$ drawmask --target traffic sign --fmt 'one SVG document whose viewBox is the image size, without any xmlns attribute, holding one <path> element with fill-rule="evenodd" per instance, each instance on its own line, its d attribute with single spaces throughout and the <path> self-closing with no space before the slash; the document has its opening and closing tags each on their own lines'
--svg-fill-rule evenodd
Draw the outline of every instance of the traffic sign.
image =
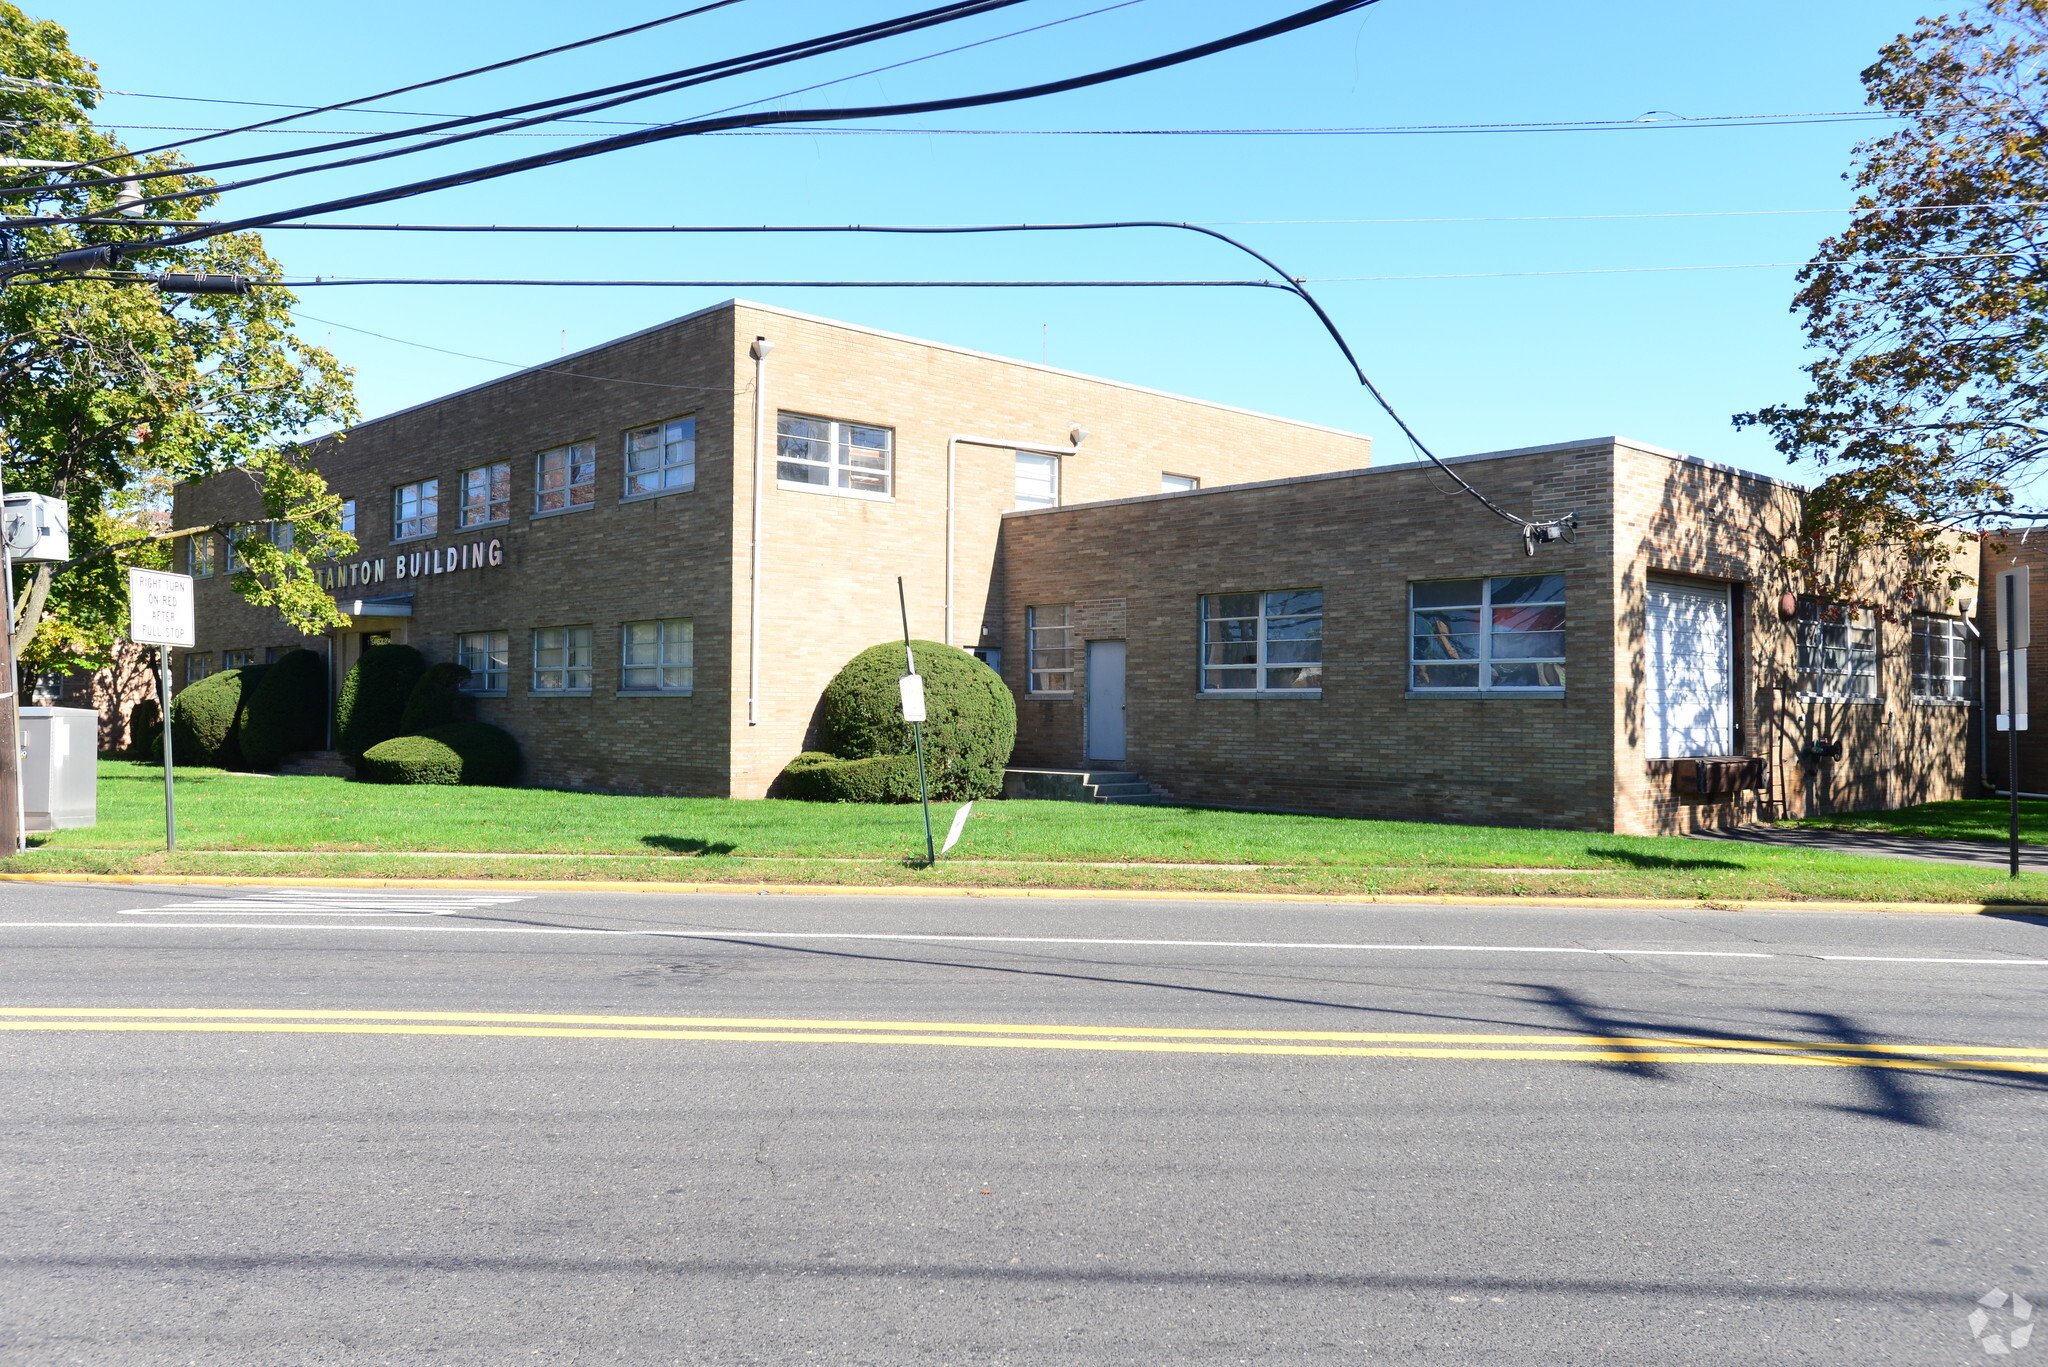
<svg viewBox="0 0 2048 1367">
<path fill-rule="evenodd" d="M 130 619 L 130 639 L 139 643 L 188 648 L 196 646 L 196 631 L 193 600 L 193 578 L 187 575 L 132 568 L 128 572 Z"/>
</svg>

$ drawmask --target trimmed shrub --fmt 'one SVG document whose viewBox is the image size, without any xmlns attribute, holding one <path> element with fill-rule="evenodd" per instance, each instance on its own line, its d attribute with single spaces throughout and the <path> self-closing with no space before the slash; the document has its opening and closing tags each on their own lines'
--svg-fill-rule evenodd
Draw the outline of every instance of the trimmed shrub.
<svg viewBox="0 0 2048 1367">
<path fill-rule="evenodd" d="M 782 787 L 791 798 L 823 802 L 899 803 L 916 802 L 919 796 L 915 756 L 909 755 L 887 755 L 847 761 L 828 754 L 813 751 L 800 754 L 783 770 Z"/>
<path fill-rule="evenodd" d="M 129 754 L 139 759 L 150 756 L 153 751 L 159 755 L 162 723 L 159 704 L 155 698 L 145 698 L 134 704 L 129 712 Z"/>
<path fill-rule="evenodd" d="M 243 764 L 238 732 L 246 712 L 246 699 L 267 672 L 268 665 L 253 665 L 219 672 L 191 684 L 173 696 L 170 708 L 174 763 L 240 768 Z M 162 758 L 161 731 L 151 751 L 156 758 Z"/>
<path fill-rule="evenodd" d="M 515 738 L 500 728 L 477 722 L 460 722 L 436 727 L 417 735 L 398 736 L 373 746 L 362 755 L 357 771 L 362 781 L 397 784 L 508 785 L 517 773 L 520 758 Z"/>
<path fill-rule="evenodd" d="M 469 720 L 472 713 L 470 698 L 459 691 L 461 684 L 471 677 L 471 671 L 461 664 L 443 663 L 429 667 L 414 686 L 406 704 L 401 720 L 399 735 L 420 734 L 432 728 Z"/>
<path fill-rule="evenodd" d="M 419 651 L 409 645 L 383 644 L 366 649 L 345 676 L 336 705 L 335 734 L 337 747 L 352 763 L 378 744 L 401 734 L 407 703 L 427 665 Z"/>
<path fill-rule="evenodd" d="M 924 676 L 928 719 L 923 728 L 928 786 L 933 799 L 950 801 L 998 796 L 1017 732 L 1014 697 L 997 674 L 964 650 L 929 641 L 912 641 L 920 675 Z M 829 684 L 823 696 L 819 733 L 823 750 L 844 761 L 911 754 L 912 730 L 902 719 L 898 680 L 903 672 L 903 645 L 889 642 L 860 652 Z M 916 799 L 914 768 L 909 800 Z"/>
<path fill-rule="evenodd" d="M 240 746 L 243 759 L 252 769 L 275 769 L 289 753 L 323 749 L 327 740 L 327 669 L 324 657 L 310 650 L 296 649 L 275 661 L 248 695 L 240 731 Z"/>
</svg>

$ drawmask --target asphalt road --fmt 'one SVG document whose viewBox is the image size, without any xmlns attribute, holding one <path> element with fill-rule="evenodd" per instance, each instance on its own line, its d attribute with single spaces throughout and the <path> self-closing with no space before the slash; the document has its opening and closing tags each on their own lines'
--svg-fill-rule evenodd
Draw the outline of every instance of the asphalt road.
<svg viewBox="0 0 2048 1367">
<path fill-rule="evenodd" d="M 2048 1071 L 2048 994 L 2048 921 L 1933 915 L 1607 911 L 974 898 L 367 893 L 0 885 L 0 1363 L 292 1367 L 296 1364 L 1510 1364 L 1954 1364 L 2048 1356 L 2013 1292 L 2048 1302 Z"/>
</svg>

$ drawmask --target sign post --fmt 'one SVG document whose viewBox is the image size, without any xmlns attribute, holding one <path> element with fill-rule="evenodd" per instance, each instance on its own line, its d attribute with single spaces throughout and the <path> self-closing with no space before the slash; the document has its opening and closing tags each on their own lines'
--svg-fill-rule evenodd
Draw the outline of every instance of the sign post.
<svg viewBox="0 0 2048 1367">
<path fill-rule="evenodd" d="M 130 640 L 158 646 L 158 691 L 162 732 L 167 853 L 176 851 L 176 832 L 173 775 L 173 728 L 171 724 L 171 679 L 168 647 L 195 647 L 196 635 L 193 602 L 193 579 L 187 575 L 132 568 L 128 569 Z"/>
<path fill-rule="evenodd" d="M 2028 729 L 2028 698 L 2027 655 L 2030 642 L 2030 569 L 2024 565 L 1998 573 L 1997 647 L 2000 661 L 2000 706 L 1996 727 L 2007 734 L 2009 809 L 2009 871 L 2011 877 L 2019 876 L 2019 795 L 2018 732 Z"/>
<path fill-rule="evenodd" d="M 933 837 L 922 740 L 922 724 L 927 719 L 922 677 L 916 674 L 907 618 L 907 600 L 902 577 L 898 575 L 899 605 L 902 616 L 906 657 L 906 672 L 899 681 L 904 719 L 913 727 L 921 803 L 928 858 L 927 867 L 935 866 L 937 855 Z"/>
</svg>

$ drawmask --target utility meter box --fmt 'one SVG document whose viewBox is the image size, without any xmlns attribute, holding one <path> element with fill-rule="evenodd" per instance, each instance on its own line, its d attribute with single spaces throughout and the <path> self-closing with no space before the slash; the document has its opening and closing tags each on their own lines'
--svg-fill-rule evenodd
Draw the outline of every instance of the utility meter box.
<svg viewBox="0 0 2048 1367">
<path fill-rule="evenodd" d="M 23 829 L 33 832 L 95 825 L 99 716 L 91 709 L 50 707 L 20 708 Z"/>
<path fill-rule="evenodd" d="M 68 506 L 64 500 L 33 492 L 12 492 L 0 499 L 0 529 L 12 558 L 18 562 L 62 562 L 70 559 L 68 532 Z"/>
</svg>

